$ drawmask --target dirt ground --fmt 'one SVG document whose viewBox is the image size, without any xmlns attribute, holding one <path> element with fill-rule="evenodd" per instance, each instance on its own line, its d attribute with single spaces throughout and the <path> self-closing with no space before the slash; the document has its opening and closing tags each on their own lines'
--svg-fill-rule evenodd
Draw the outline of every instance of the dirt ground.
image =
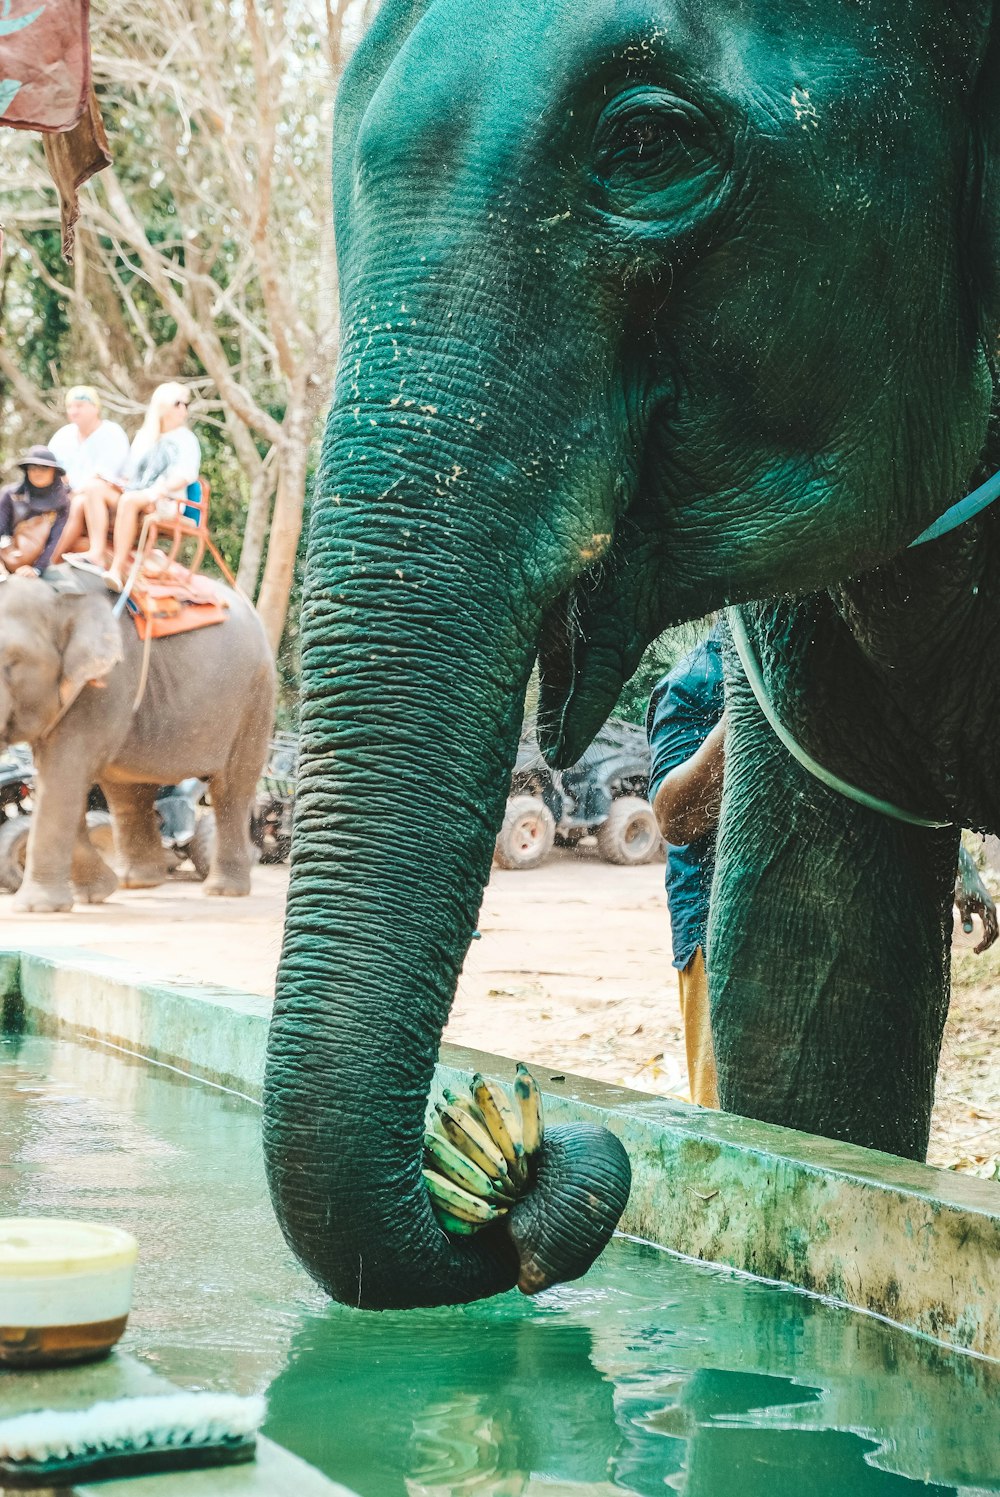
<svg viewBox="0 0 1000 1497">
<path fill-rule="evenodd" d="M 610 867 L 585 846 L 575 853 L 556 853 L 547 865 L 531 874 L 494 870 L 479 919 L 482 938 L 471 947 L 447 1032 L 450 1040 L 641 1089 L 686 1098 L 686 1075 L 660 863 L 636 869 Z M 278 958 L 287 869 L 259 868 L 250 898 L 224 901 L 203 898 L 198 883 L 175 877 L 156 890 L 119 892 L 103 906 L 82 907 L 66 915 L 17 915 L 7 897 L 0 898 L 0 945 L 100 950 L 127 959 L 162 977 L 226 985 L 268 995 Z M 973 1167 L 1000 1154 L 1000 951 L 977 956 L 970 950 L 975 938 L 958 933 L 956 946 L 954 999 L 945 1040 L 930 1158 L 934 1163 Z"/>
</svg>

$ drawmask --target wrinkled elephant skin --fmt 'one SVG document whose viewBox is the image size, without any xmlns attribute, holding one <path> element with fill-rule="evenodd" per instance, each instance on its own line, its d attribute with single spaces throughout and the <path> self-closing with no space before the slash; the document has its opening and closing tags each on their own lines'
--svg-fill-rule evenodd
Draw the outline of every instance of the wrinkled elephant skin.
<svg viewBox="0 0 1000 1497">
<path fill-rule="evenodd" d="M 888 562 L 974 481 L 989 456 L 998 296 L 998 39 L 990 5 L 938 1 L 518 0 L 387 0 L 348 71 L 338 101 L 333 164 L 344 339 L 312 530 L 303 619 L 303 760 L 289 906 L 267 1069 L 265 1143 L 273 1200 L 289 1242 L 319 1281 L 347 1302 L 377 1306 L 469 1299 L 531 1277 L 507 1233 L 491 1230 L 457 1245 L 436 1227 L 419 1174 L 423 1115 L 434 1059 L 486 881 L 532 661 L 541 658 L 541 739 L 554 762 L 572 762 L 608 713 L 647 642 L 671 622 L 792 589 L 802 600 L 748 615 L 772 695 L 814 752 L 900 800 L 980 821 L 959 714 L 932 671 L 923 679 L 899 641 L 948 636 L 958 593 L 968 616 L 970 548 L 992 535 L 992 519 L 906 563 Z M 883 823 L 809 781 L 770 742 L 737 678 L 712 949 L 713 1015 L 726 1106 L 919 1154 L 940 1033 L 948 876 L 955 834 Z M 581 1271 L 582 1244 L 532 1246 L 553 1274 Z M 576 1153 L 568 1191 L 598 1188 Z"/>
</svg>

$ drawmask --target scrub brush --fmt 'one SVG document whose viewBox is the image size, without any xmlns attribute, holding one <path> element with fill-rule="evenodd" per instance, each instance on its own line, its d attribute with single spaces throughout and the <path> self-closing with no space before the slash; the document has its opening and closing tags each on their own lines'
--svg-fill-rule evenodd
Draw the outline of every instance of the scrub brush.
<svg viewBox="0 0 1000 1497">
<path fill-rule="evenodd" d="M 97 1403 L 81 1411 L 43 1410 L 0 1421 L 0 1488 L 29 1489 L 71 1486 L 83 1481 L 97 1481 L 154 1472 L 232 1464 L 254 1459 L 257 1432 L 266 1414 L 265 1399 L 207 1392 L 128 1398 Z"/>
</svg>

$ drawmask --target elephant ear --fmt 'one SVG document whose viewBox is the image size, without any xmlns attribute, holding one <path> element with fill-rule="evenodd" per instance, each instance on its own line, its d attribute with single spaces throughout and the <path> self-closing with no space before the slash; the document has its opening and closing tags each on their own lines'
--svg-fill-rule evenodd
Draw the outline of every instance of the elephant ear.
<svg viewBox="0 0 1000 1497">
<path fill-rule="evenodd" d="M 59 599 L 62 617 L 60 699 L 64 704 L 76 696 L 88 684 L 105 686 L 108 675 L 123 658 L 121 627 L 113 615 L 110 599 L 102 589 L 101 595 L 87 594 L 81 597 L 66 596 Z"/>
</svg>

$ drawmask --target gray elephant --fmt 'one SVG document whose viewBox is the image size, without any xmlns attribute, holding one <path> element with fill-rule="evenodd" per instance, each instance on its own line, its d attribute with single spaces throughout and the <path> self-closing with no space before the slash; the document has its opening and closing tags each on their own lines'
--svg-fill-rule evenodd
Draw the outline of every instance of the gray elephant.
<svg viewBox="0 0 1000 1497">
<path fill-rule="evenodd" d="M 69 910 L 75 899 L 100 903 L 119 885 L 143 888 L 161 883 L 167 871 L 153 804 L 157 786 L 193 775 L 209 781 L 218 832 L 205 893 L 246 896 L 250 888 L 249 810 L 266 753 L 273 718 L 275 674 L 270 650 L 255 611 L 245 599 L 227 591 L 228 615 L 224 623 L 152 642 L 145 687 L 137 704 L 143 669 L 143 646 L 130 619 L 113 616 L 114 598 L 99 579 L 74 572 L 56 585 L 14 576 L 0 585 L 0 745 L 25 740 L 32 746 L 36 767 L 36 802 L 24 880 L 14 902 L 25 911 Z M 88 789 L 99 783 L 112 813 L 119 877 L 108 867 L 88 839 L 85 816 Z"/>
</svg>

